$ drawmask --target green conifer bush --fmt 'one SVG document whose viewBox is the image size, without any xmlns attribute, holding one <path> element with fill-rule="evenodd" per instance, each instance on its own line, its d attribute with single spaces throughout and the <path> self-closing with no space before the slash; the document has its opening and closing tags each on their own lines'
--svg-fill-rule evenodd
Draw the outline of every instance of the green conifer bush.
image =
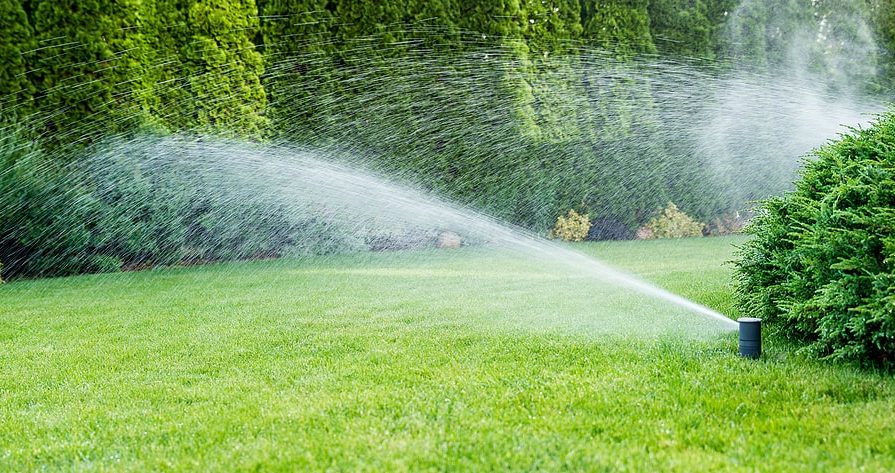
<svg viewBox="0 0 895 473">
<path fill-rule="evenodd" d="M 788 336 L 807 342 L 809 351 L 821 357 L 891 366 L 895 360 L 895 114 L 889 113 L 866 129 L 857 129 L 816 151 L 814 159 L 808 161 L 793 192 L 764 201 L 748 231 L 755 237 L 741 249 L 737 264 L 739 306 L 745 314 L 763 318 Z"/>
</svg>

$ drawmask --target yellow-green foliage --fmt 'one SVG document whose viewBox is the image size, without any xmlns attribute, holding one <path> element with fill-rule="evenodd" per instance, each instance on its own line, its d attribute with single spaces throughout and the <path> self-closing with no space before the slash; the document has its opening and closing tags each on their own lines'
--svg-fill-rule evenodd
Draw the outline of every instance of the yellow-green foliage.
<svg viewBox="0 0 895 473">
<path fill-rule="evenodd" d="M 692 218 L 682 211 L 673 203 L 669 203 L 660 216 L 654 218 L 648 222 L 645 228 L 647 229 L 648 239 L 696 237 L 702 236 L 705 225 Z"/>
<path fill-rule="evenodd" d="M 552 231 L 552 237 L 568 241 L 582 241 L 587 235 L 590 228 L 591 224 L 588 214 L 580 214 L 573 210 L 569 210 L 568 214 L 559 216 Z"/>
</svg>

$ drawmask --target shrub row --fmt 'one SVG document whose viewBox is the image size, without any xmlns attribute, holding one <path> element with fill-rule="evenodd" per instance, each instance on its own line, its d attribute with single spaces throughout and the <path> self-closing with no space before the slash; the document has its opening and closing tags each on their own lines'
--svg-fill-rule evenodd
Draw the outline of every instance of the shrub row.
<svg viewBox="0 0 895 473">
<path fill-rule="evenodd" d="M 0 188 L 8 190 L 0 195 L 0 208 L 4 209 L 4 219 L 0 227 L 0 261 L 4 261 L 4 276 L 11 277 L 55 276 L 94 272 L 109 272 L 166 265 L 206 263 L 214 261 L 265 258 L 304 254 L 323 254 L 360 248 L 365 242 L 353 241 L 332 223 L 294 212 L 262 185 L 252 185 L 251 180 L 225 183 L 218 172 L 177 157 L 175 152 L 167 150 L 168 158 L 160 162 L 151 155 L 159 150 L 148 147 L 132 147 L 123 152 L 98 153 L 73 165 L 60 165 L 58 160 L 49 159 L 37 149 L 8 139 L 0 149 Z"/>
</svg>

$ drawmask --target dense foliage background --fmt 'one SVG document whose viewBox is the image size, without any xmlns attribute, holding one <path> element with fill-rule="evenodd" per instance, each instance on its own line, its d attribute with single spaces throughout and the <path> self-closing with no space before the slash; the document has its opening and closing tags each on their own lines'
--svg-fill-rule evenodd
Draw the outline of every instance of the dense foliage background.
<svg viewBox="0 0 895 473">
<path fill-rule="evenodd" d="M 256 242 L 226 240 L 235 229 L 198 232 L 195 222 L 216 212 L 265 216 L 249 209 L 216 209 L 209 203 L 233 200 L 210 195 L 168 199 L 152 197 L 183 194 L 169 182 L 142 182 L 137 171 L 111 166 L 135 180 L 127 195 L 115 200 L 100 193 L 103 182 L 88 167 L 109 135 L 193 133 L 293 143 L 351 156 L 505 220 L 545 233 L 571 208 L 589 214 L 594 226 L 588 234 L 626 238 L 671 202 L 703 222 L 729 218 L 750 199 L 778 189 L 781 183 L 763 177 L 753 189 L 741 181 L 720 179 L 684 139 L 662 124 L 667 104 L 655 97 L 649 81 L 627 71 L 643 58 L 696 58 L 691 66 L 708 70 L 743 61 L 756 71 L 771 70 L 793 59 L 792 44 L 800 45 L 797 57 L 819 76 L 843 75 L 829 82 L 831 91 L 845 83 L 871 94 L 889 91 L 895 77 L 895 4 L 890 0 L 762 0 L 487 0 L 472 2 L 453 0 L 0 0 L 0 125 L 5 142 L 0 152 L 4 215 L 0 216 L 0 258 L 9 274 L 64 274 L 183 260 L 276 254 L 290 224 L 263 222 Z M 857 43 L 867 37 L 881 47 L 867 51 L 834 51 Z M 823 35 L 824 42 L 792 36 L 805 31 Z M 761 130 L 756 133 L 786 134 L 788 130 Z M 175 219 L 171 201 L 182 205 Z"/>
</svg>

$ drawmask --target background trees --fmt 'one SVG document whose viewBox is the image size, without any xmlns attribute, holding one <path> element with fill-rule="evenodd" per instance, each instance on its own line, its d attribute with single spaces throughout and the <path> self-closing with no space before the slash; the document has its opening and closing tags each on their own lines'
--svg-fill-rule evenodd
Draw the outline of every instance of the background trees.
<svg viewBox="0 0 895 473">
<path fill-rule="evenodd" d="M 56 143 L 67 145 L 89 142 L 100 132 L 120 132 L 132 129 L 144 120 L 149 85 L 145 80 L 145 71 L 150 66 L 148 48 L 142 24 L 144 13 L 138 0 L 49 1 L 35 0 L 29 6 L 38 47 L 28 58 L 31 81 L 36 91 L 35 104 L 40 113 L 36 125 L 38 131 Z"/>
<path fill-rule="evenodd" d="M 0 118 L 11 121 L 26 117 L 31 111 L 34 87 L 27 75 L 28 67 L 26 60 L 30 51 L 34 48 L 33 32 L 22 2 L 17 0 L 2 0 L 0 4 L 0 64 L 4 65 L 0 70 L 0 109 L 5 112 Z"/>
<path fill-rule="evenodd" d="M 5 135 L 28 136 L 58 161 L 78 161 L 85 150 L 111 134 L 128 137 L 140 133 L 208 133 L 258 140 L 280 140 L 357 160 L 504 219 L 542 232 L 551 228 L 556 217 L 574 208 L 615 229 L 637 227 L 670 200 L 704 221 L 735 210 L 766 189 L 749 186 L 786 183 L 790 176 L 767 164 L 794 156 L 722 142 L 707 153 L 752 153 L 748 169 L 724 169 L 732 175 L 767 173 L 747 185 L 734 179 L 723 183 L 707 169 L 706 151 L 666 122 L 682 107 L 697 107 L 716 90 L 696 90 L 691 97 L 669 101 L 645 69 L 651 62 L 678 61 L 696 76 L 747 64 L 747 72 L 804 75 L 796 85 L 820 81 L 831 96 L 890 93 L 895 75 L 895 5 L 892 0 L 603 0 L 350 0 L 0 0 L 0 125 Z M 752 134 L 786 140 L 789 130 L 755 119 Z M 4 159 L 12 166 L 21 152 Z"/>
<path fill-rule="evenodd" d="M 813 70 L 842 75 L 842 82 L 862 80 L 881 91 L 895 74 L 892 45 L 895 40 L 895 9 L 891 0 L 766 1 L 762 0 L 532 0 L 461 2 L 454 0 L 417 1 L 265 0 L 96 0 L 84 1 L 4 0 L 0 6 L 0 50 L 5 66 L 0 81 L 6 119 L 32 105 L 43 113 L 38 128 L 44 133 L 84 136 L 83 127 L 119 132 L 149 125 L 176 131 L 194 127 L 230 128 L 252 136 L 294 128 L 293 117 L 310 112 L 295 110 L 302 76 L 312 76 L 316 82 L 328 74 L 337 74 L 344 61 L 390 61 L 409 49 L 401 44 L 412 39 L 460 52 L 470 50 L 471 33 L 484 35 L 478 41 L 514 54 L 514 68 L 505 80 L 518 99 L 516 113 L 523 130 L 536 136 L 545 111 L 533 105 L 539 101 L 536 73 L 545 70 L 545 59 L 567 53 L 582 41 L 624 56 L 646 53 L 699 58 L 737 57 L 767 68 L 800 58 Z M 360 46 L 375 44 L 364 57 L 350 54 Z M 342 93 L 338 87 L 327 92 Z"/>
<path fill-rule="evenodd" d="M 623 54 L 646 53 L 652 53 L 656 51 L 650 31 L 650 17 L 647 8 L 649 4 L 649 0 L 615 0 L 606 2 L 582 2 L 582 21 L 584 29 L 584 37 L 601 47 Z"/>
<path fill-rule="evenodd" d="M 193 100 L 192 110 L 194 123 L 199 127 L 221 128 L 245 136 L 260 136 L 265 130 L 267 123 L 264 113 L 267 103 L 266 94 L 260 81 L 263 70 L 263 59 L 254 42 L 259 28 L 258 10 L 254 0 L 193 0 L 181 5 L 186 35 L 180 47 L 180 54 L 184 61 L 184 71 Z"/>
</svg>

